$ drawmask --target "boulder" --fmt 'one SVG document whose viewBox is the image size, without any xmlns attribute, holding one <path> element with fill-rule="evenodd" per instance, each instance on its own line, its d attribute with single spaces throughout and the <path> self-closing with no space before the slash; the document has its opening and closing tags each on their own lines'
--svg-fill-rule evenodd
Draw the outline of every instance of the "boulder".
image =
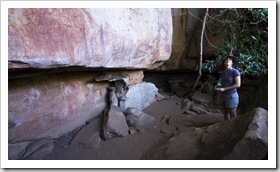
<svg viewBox="0 0 280 172">
<path fill-rule="evenodd" d="M 197 127 L 190 127 L 177 133 L 172 137 L 166 141 L 160 143 L 151 148 L 142 158 L 143 159 L 149 158 L 150 159 L 188 160 L 220 160 L 224 159 L 239 160 L 261 160 L 267 156 L 268 150 L 268 129 L 267 122 L 268 112 L 262 108 L 256 108 L 251 111 L 241 116 L 227 121 L 216 123 L 208 126 L 196 128 Z M 170 121 L 171 125 L 174 122 Z"/>
<path fill-rule="evenodd" d="M 120 107 L 112 105 L 108 110 L 105 110 L 104 115 L 103 124 L 101 134 L 102 138 L 105 140 L 111 139 L 115 137 L 123 137 L 128 135 L 129 128 L 126 122 L 125 114 L 120 110 Z"/>
<path fill-rule="evenodd" d="M 246 133 L 244 137 L 236 144 L 231 152 L 231 153 L 224 157 L 224 159 L 231 160 L 242 159 L 246 160 L 261 159 L 268 153 L 268 113 L 265 109 L 261 108 L 256 108 L 245 115 L 250 116 L 253 118 L 251 123 L 249 125 Z"/>
<path fill-rule="evenodd" d="M 75 136 L 71 142 L 72 145 L 80 145 L 86 148 L 97 149 L 100 144 L 102 141 L 100 133 L 101 133 L 102 123 L 102 119 L 99 117 L 93 120 L 79 131 Z"/>
<path fill-rule="evenodd" d="M 140 128 L 154 121 L 155 121 L 155 117 L 152 116 L 143 112 L 144 111 L 141 111 L 135 108 L 127 108 L 126 111 L 126 120 L 129 126 L 131 126 L 136 128 L 140 127 Z"/>
<path fill-rule="evenodd" d="M 198 102 L 207 104 L 211 103 L 212 99 L 212 97 L 210 95 L 203 93 L 199 91 L 196 91 L 192 97 L 192 100 L 194 100 Z"/>
<path fill-rule="evenodd" d="M 153 84 L 151 83 L 143 82 L 141 83 L 128 86 L 128 90 L 125 96 L 121 97 L 120 103 L 120 107 L 123 112 L 125 113 L 127 108 L 132 107 L 141 110 L 145 109 L 147 107 L 153 103 L 157 101 L 157 97 L 158 91 L 157 87 Z"/>
</svg>

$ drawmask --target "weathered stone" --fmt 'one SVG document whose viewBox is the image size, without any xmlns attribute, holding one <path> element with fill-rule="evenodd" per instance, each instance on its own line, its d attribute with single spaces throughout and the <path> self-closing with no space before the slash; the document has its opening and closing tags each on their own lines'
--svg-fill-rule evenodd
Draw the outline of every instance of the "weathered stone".
<svg viewBox="0 0 280 172">
<path fill-rule="evenodd" d="M 261 160 L 267 155 L 268 149 L 267 141 L 268 131 L 267 120 L 268 114 L 266 110 L 261 108 L 256 108 L 250 112 L 231 120 L 224 122 L 217 123 L 204 127 L 197 128 L 195 127 L 188 128 L 178 133 L 165 142 L 161 142 L 160 144 L 156 145 L 141 158 L 144 159 L 148 157 L 150 159 L 168 159 L 173 160 L 177 159 L 186 160 L 219 160 L 223 159 L 248 160 Z M 170 122 L 171 126 L 173 122 L 171 117 Z"/>
<path fill-rule="evenodd" d="M 169 119 L 170 121 L 171 117 L 170 115 L 165 115 L 164 118 L 163 116 L 161 121 L 167 124 L 169 124 Z"/>
<path fill-rule="evenodd" d="M 160 93 L 159 92 L 156 96 L 157 101 L 161 101 L 160 100 L 166 99 L 167 96 L 164 95 Z"/>
<path fill-rule="evenodd" d="M 128 135 L 129 128 L 126 122 L 126 119 L 124 114 L 120 109 L 120 107 L 116 106 L 112 106 L 106 111 L 105 111 L 102 129 L 101 135 L 103 139 L 107 140 L 116 137 L 123 137 Z"/>
<path fill-rule="evenodd" d="M 54 146 L 54 141 L 51 139 L 40 139 L 42 140 L 35 141 L 30 144 L 29 145 L 27 148 L 23 157 L 23 159 L 32 160 L 41 160 L 48 154 L 53 150 Z"/>
<path fill-rule="evenodd" d="M 134 127 L 142 127 L 149 123 L 153 122 L 155 119 L 154 117 L 139 110 L 135 108 L 130 108 L 130 107 L 126 109 L 126 120 L 128 125 Z"/>
<path fill-rule="evenodd" d="M 184 111 L 184 114 L 197 115 L 211 115 L 213 114 L 212 110 L 209 109 L 203 105 L 199 103 L 195 103 L 195 102 L 190 100 L 188 98 L 184 99 L 181 103 L 181 109 L 183 113 Z M 220 107 L 215 107 L 218 108 Z M 215 113 L 218 111 L 214 112 Z M 206 109 L 208 110 L 205 110 Z"/>
<path fill-rule="evenodd" d="M 81 66 L 99 68 L 99 67 L 112 68 L 126 68 L 137 69 L 149 68 L 160 62 L 167 60 L 170 56 L 171 52 L 172 36 L 173 31 L 172 22 L 171 9 L 166 8 L 162 9 L 144 8 L 135 9 L 125 8 L 108 9 L 104 8 L 81 9 L 77 8 L 73 9 L 63 8 L 11 8 L 8 10 L 9 36 L 8 48 L 9 54 L 8 58 L 9 64 L 9 68 L 23 68 L 27 67 L 38 68 L 46 68 L 72 66 Z"/>
<path fill-rule="evenodd" d="M 11 80 L 9 80 L 8 108 L 9 112 L 8 120 L 10 125 L 8 130 L 9 134 L 9 143 L 14 143 L 33 140 L 37 140 L 43 138 L 56 138 L 66 133 L 70 132 L 79 126 L 84 124 L 87 120 L 92 118 L 101 114 L 104 109 L 107 105 L 107 90 L 108 84 L 96 83 L 92 82 L 92 73 L 74 73 L 69 74 L 61 74 L 31 78 L 26 78 Z"/>
<path fill-rule="evenodd" d="M 126 74 L 128 75 L 129 79 L 128 83 L 129 85 L 141 83 L 144 77 L 144 74 L 142 70 L 135 70 L 133 71 L 127 71 Z"/>
<path fill-rule="evenodd" d="M 14 160 L 18 159 L 24 155 L 26 148 L 31 142 L 20 142 L 22 143 L 8 144 L 8 159 L 10 160 Z"/>
<path fill-rule="evenodd" d="M 198 91 L 196 91 L 192 97 L 192 99 L 198 102 L 202 103 L 206 103 L 207 104 L 211 102 L 212 101 L 212 97 L 210 95 L 203 93 L 202 93 Z"/>
<path fill-rule="evenodd" d="M 206 114 L 198 115 L 197 113 L 190 111 L 189 111 L 185 113 L 187 114 L 181 115 L 171 116 L 170 120 L 169 121 L 169 125 L 181 127 L 203 127 L 211 125 L 217 123 L 223 122 L 224 120 L 223 115 L 220 113 Z"/>
<path fill-rule="evenodd" d="M 231 152 L 231 153 L 224 157 L 224 159 L 229 159 L 234 160 L 241 159 L 248 160 L 257 159 L 261 159 L 267 154 L 268 150 L 268 112 L 264 109 L 260 108 L 256 108 L 252 111 L 244 115 L 250 116 L 248 117 L 253 116 L 253 120 L 252 121 L 248 127 L 248 129 L 245 135 L 235 146 Z"/>
<path fill-rule="evenodd" d="M 184 111 L 190 110 L 193 104 L 193 102 L 187 98 L 186 98 L 180 103 L 181 105 L 181 109 L 184 113 Z"/>
<path fill-rule="evenodd" d="M 42 159 L 53 150 L 54 146 L 53 140 L 51 139 L 39 139 L 41 140 L 30 142 L 24 142 L 12 144 L 9 144 L 9 158 L 10 160 L 27 159 L 32 160 L 30 159 L 38 160 Z"/>
<path fill-rule="evenodd" d="M 170 91 L 180 97 L 187 97 L 185 96 L 193 92 L 193 85 L 196 83 L 190 82 L 189 81 L 189 85 L 185 85 L 186 81 L 187 80 L 170 80 L 169 79 L 168 84 L 170 88 Z M 191 85 L 191 87 L 185 87 L 188 86 Z M 198 82 L 198 86 L 200 83 L 201 82 Z"/>
<path fill-rule="evenodd" d="M 72 145 L 77 145 L 75 144 L 81 145 L 87 148 L 98 148 L 98 147 L 102 141 L 100 134 L 101 132 L 102 122 L 101 118 L 97 118 L 91 122 L 79 131 L 75 136 L 71 142 Z"/>
<path fill-rule="evenodd" d="M 118 81 L 114 82 L 114 83 L 116 90 L 116 96 L 117 98 L 121 98 L 121 97 L 125 96 L 128 90 L 128 88 L 127 84 L 123 81 Z"/>
<path fill-rule="evenodd" d="M 108 87 L 110 90 L 109 94 L 109 98 L 110 106 L 118 106 L 118 100 L 115 92 L 116 88 L 111 86 L 112 87 Z"/>
<path fill-rule="evenodd" d="M 97 81 L 105 81 L 112 82 L 119 81 L 123 81 L 128 85 L 134 84 L 141 83 L 143 78 L 144 78 L 144 75 L 142 70 L 127 70 L 125 71 L 113 71 L 103 72 L 103 74 L 95 79 Z"/>
<path fill-rule="evenodd" d="M 120 102 L 120 106 L 122 111 L 125 112 L 128 107 L 132 107 L 137 109 L 142 110 L 147 107 L 153 103 L 157 101 L 156 96 L 158 94 L 158 90 L 154 84 L 150 83 L 143 82 L 139 84 L 130 85 L 128 88 L 128 91 L 125 96 L 121 98 Z"/>
<path fill-rule="evenodd" d="M 127 83 L 129 79 L 128 75 L 123 73 L 117 72 L 107 72 L 105 73 L 100 76 L 94 79 L 99 82 L 102 81 L 112 82 L 122 80 L 126 82 Z"/>
</svg>

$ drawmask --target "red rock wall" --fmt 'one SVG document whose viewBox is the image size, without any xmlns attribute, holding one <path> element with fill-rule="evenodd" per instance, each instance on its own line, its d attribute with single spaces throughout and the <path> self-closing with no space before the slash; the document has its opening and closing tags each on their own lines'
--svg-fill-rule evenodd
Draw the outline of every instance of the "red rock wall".
<svg viewBox="0 0 280 172">
<path fill-rule="evenodd" d="M 172 40 L 172 22 L 171 9 L 69 9 L 9 9 L 8 18 L 8 32 L 9 30 L 8 40 L 9 68 L 46 68 L 70 66 L 100 67 L 113 68 L 148 68 L 157 62 L 166 60 L 170 57 Z"/>
</svg>

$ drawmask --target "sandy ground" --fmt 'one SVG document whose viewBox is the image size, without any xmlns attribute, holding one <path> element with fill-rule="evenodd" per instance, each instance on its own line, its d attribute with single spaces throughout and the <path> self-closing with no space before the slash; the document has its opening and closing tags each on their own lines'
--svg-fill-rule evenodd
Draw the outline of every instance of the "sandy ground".
<svg viewBox="0 0 280 172">
<path fill-rule="evenodd" d="M 189 115 L 182 112 L 180 105 L 181 99 L 176 96 L 167 96 L 168 98 L 158 101 L 154 103 L 142 111 L 148 114 L 155 117 L 155 121 L 138 130 L 131 132 L 130 135 L 123 137 L 116 137 L 106 141 L 102 140 L 95 145 L 72 144 L 71 141 L 78 131 L 78 130 L 63 137 L 57 139 L 55 147 L 51 153 L 45 157 L 45 159 L 52 160 L 138 160 L 142 159 L 145 153 L 151 149 L 155 145 L 173 136 L 175 133 L 191 127 L 199 127 L 222 121 L 222 115 L 214 108 L 207 107 L 208 111 L 216 115 L 208 118 L 207 115 Z M 101 117 L 93 120 L 101 124 Z M 101 131 L 93 131 L 93 132 L 98 133 Z M 145 159 L 149 159 L 149 157 L 145 157 Z"/>
</svg>

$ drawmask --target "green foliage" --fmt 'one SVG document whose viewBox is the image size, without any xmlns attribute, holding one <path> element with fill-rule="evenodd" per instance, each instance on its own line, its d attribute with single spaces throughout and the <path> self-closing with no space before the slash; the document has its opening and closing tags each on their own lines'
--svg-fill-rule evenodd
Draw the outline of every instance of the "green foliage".
<svg viewBox="0 0 280 172">
<path fill-rule="evenodd" d="M 224 43 L 219 49 L 214 60 L 206 60 L 203 64 L 202 69 L 212 73 L 217 70 L 217 67 L 220 66 L 223 57 L 229 55 L 233 55 L 237 57 L 239 62 L 238 67 L 240 71 L 243 76 L 263 76 L 267 75 L 268 71 L 268 9 L 257 9 L 240 8 L 236 9 L 212 9 L 209 19 L 208 26 L 213 34 L 213 30 L 216 30 L 217 33 L 223 33 L 226 35 L 224 39 Z"/>
</svg>

